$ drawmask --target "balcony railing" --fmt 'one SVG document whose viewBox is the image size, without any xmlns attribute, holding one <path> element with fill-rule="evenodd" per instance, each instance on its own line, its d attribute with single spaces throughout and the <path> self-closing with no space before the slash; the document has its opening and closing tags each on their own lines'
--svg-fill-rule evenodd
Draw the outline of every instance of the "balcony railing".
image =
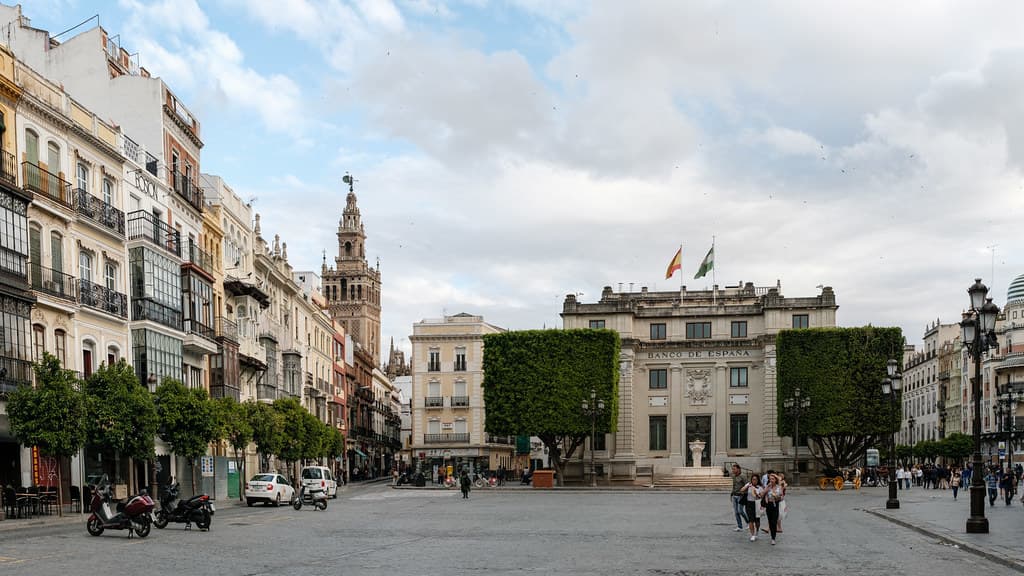
<svg viewBox="0 0 1024 576">
<path fill-rule="evenodd" d="M 424 434 L 424 444 L 453 443 L 469 443 L 470 439 L 470 433 L 443 433 L 441 434 Z"/>
<path fill-rule="evenodd" d="M 0 151 L 0 180 L 12 186 L 17 186 L 17 162 L 15 156 L 11 153 L 5 150 Z"/>
<path fill-rule="evenodd" d="M 19 386 L 32 383 L 33 378 L 32 363 L 26 360 L 5 356 L 0 356 L 0 393 L 8 393 L 16 390 Z"/>
<path fill-rule="evenodd" d="M 436 362 L 428 362 L 428 371 L 432 372 L 436 372 L 440 371 L 440 362 L 438 361 Z"/>
<path fill-rule="evenodd" d="M 157 246 L 162 248 L 179 257 L 181 256 L 180 233 L 152 214 L 145 211 L 136 211 L 128 214 L 128 240 L 134 240 L 141 239 L 146 240 Z"/>
<path fill-rule="evenodd" d="M 215 331 L 210 327 L 194 319 L 185 319 L 183 322 L 184 331 L 189 334 L 195 334 L 211 340 L 215 340 Z"/>
<path fill-rule="evenodd" d="M 153 321 L 177 330 L 182 330 L 182 314 L 180 310 L 176 310 L 151 299 L 141 298 L 132 300 L 132 319 L 136 321 L 148 320 Z"/>
<path fill-rule="evenodd" d="M 126 295 L 110 289 L 105 286 L 82 279 L 79 281 L 79 299 L 81 304 L 122 318 L 127 319 L 128 315 L 127 299 Z"/>
<path fill-rule="evenodd" d="M 95 223 L 123 237 L 125 230 L 125 222 L 124 213 L 101 199 L 93 196 L 83 189 L 76 189 L 75 193 L 76 199 L 76 209 L 78 213 Z"/>
<path fill-rule="evenodd" d="M 192 179 L 177 171 L 173 171 L 172 174 L 174 190 L 191 205 L 199 211 L 203 211 L 203 191 Z"/>
<path fill-rule="evenodd" d="M 487 434 L 486 438 L 486 442 L 490 444 L 494 444 L 511 445 L 515 444 L 516 440 L 515 436 L 502 436 Z"/>
<path fill-rule="evenodd" d="M 238 325 L 233 321 L 224 317 L 215 317 L 215 333 L 217 337 L 222 337 L 237 342 L 238 340 Z"/>
<path fill-rule="evenodd" d="M 73 208 L 73 198 L 71 188 L 71 184 L 59 176 L 48 171 L 35 164 L 26 161 L 22 163 L 23 169 L 23 184 L 24 188 L 42 197 L 47 198 L 69 209 Z"/>
<path fill-rule="evenodd" d="M 257 385 L 257 400 L 269 400 L 271 401 L 276 400 L 278 396 L 276 387 L 272 385 L 262 384 Z"/>
<path fill-rule="evenodd" d="M 439 408 L 443 407 L 443 396 L 429 396 L 424 398 L 424 406 L 427 408 Z"/>
<path fill-rule="evenodd" d="M 212 256 L 200 248 L 195 242 L 190 240 L 189 243 L 189 261 L 212 276 L 214 273 L 214 260 Z"/>
<path fill-rule="evenodd" d="M 469 407 L 469 396 L 452 396 L 450 400 L 451 403 L 451 407 Z"/>
<path fill-rule="evenodd" d="M 454 371 L 458 372 L 462 371 L 466 371 L 466 363 L 465 358 L 460 358 L 462 359 L 457 358 L 454 363 L 453 368 Z"/>
<path fill-rule="evenodd" d="M 32 289 L 60 298 L 71 301 L 75 301 L 77 297 L 76 290 L 77 283 L 74 277 L 65 273 L 47 268 L 40 265 L 32 264 L 30 267 L 29 282 Z"/>
</svg>

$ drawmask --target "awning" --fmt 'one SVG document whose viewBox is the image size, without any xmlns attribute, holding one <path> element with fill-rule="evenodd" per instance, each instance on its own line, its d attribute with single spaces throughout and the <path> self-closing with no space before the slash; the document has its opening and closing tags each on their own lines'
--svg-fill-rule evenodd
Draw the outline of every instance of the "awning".
<svg viewBox="0 0 1024 576">
<path fill-rule="evenodd" d="M 353 450 L 360 456 L 364 458 L 368 458 L 368 456 L 363 452 L 357 448 Z"/>
</svg>

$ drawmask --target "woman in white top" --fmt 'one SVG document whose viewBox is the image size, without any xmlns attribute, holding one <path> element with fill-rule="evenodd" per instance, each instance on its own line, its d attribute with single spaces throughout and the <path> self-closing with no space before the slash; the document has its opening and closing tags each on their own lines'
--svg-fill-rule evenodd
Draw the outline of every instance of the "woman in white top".
<svg viewBox="0 0 1024 576">
<path fill-rule="evenodd" d="M 776 475 L 773 474 L 769 476 L 768 485 L 764 488 L 763 493 L 765 505 L 765 511 L 768 521 L 768 526 L 771 538 L 771 544 L 775 545 L 779 512 L 779 507 L 784 497 L 783 490 Z"/>
<path fill-rule="evenodd" d="M 745 505 L 746 515 L 748 519 L 748 527 L 750 535 L 750 541 L 756 541 L 758 528 L 760 523 L 758 506 L 763 493 L 759 475 L 755 474 L 751 474 L 750 480 L 742 489 L 746 494 L 747 503 Z"/>
</svg>

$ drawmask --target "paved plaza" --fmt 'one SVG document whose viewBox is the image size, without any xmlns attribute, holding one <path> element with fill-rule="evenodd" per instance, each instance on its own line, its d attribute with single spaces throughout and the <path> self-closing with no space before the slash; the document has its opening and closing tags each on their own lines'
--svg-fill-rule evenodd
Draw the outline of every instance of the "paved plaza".
<svg viewBox="0 0 1024 576">
<path fill-rule="evenodd" d="M 517 488 L 476 490 L 464 501 L 456 491 L 433 489 L 395 489 L 381 484 L 346 488 L 325 512 L 221 503 L 210 533 L 184 531 L 180 525 L 153 531 L 149 538 L 128 540 L 126 532 L 109 532 L 98 538 L 87 536 L 82 519 L 17 524 L 16 520 L 0 522 L 0 572 L 20 575 L 93 574 L 121 570 L 178 574 L 334 576 L 340 575 L 619 574 L 735 575 L 742 574 L 843 575 L 892 574 L 895 567 L 901 576 L 959 573 L 1013 574 L 1012 557 L 1024 567 L 1024 546 L 1012 545 L 1024 536 L 1024 509 L 1019 502 L 1009 508 L 1000 504 L 989 510 L 994 534 L 970 537 L 977 550 L 968 551 L 950 539 L 968 539 L 961 529 L 969 507 L 966 499 L 953 503 L 948 492 L 916 490 L 900 493 L 905 507 L 892 514 L 901 524 L 882 517 L 886 490 L 841 491 L 795 490 L 790 495 L 791 511 L 777 546 L 771 547 L 766 536 L 750 543 L 745 533 L 736 533 L 726 494 L 643 490 L 567 490 L 539 491 Z M 948 539 L 935 536 L 933 530 L 948 530 Z"/>
</svg>

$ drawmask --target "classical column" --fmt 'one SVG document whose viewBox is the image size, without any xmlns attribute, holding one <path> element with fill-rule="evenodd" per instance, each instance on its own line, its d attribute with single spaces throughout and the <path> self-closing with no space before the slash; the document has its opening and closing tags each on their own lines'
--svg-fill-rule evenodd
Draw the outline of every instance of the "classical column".
<svg viewBox="0 0 1024 576">
<path fill-rule="evenodd" d="M 711 455 L 711 462 L 713 466 L 728 459 L 729 426 L 728 409 L 729 395 L 730 391 L 728 365 L 718 364 L 715 368 L 712 386 L 713 393 L 712 398 L 713 415 L 712 428 L 713 432 L 712 439 L 714 451 Z M 705 450 L 711 450 L 711 445 Z"/>
<path fill-rule="evenodd" d="M 619 398 L 617 432 L 615 436 L 615 459 L 636 460 L 635 447 L 635 436 L 633 380 L 634 353 L 632 349 L 623 348 L 620 353 Z"/>
<path fill-rule="evenodd" d="M 763 376 L 764 380 L 763 389 L 762 422 L 762 454 L 770 456 L 781 456 L 782 452 L 781 445 L 781 439 L 777 432 L 777 420 L 778 416 L 777 405 L 776 362 L 776 344 L 766 344 L 764 349 Z"/>
<path fill-rule="evenodd" d="M 685 456 L 687 448 L 683 444 L 683 407 L 686 400 L 684 396 L 685 386 L 683 380 L 683 370 L 681 365 L 670 366 L 669 385 L 669 404 L 668 435 L 670 454 L 670 461 L 674 467 L 678 460 L 680 466 L 685 466 Z"/>
</svg>

